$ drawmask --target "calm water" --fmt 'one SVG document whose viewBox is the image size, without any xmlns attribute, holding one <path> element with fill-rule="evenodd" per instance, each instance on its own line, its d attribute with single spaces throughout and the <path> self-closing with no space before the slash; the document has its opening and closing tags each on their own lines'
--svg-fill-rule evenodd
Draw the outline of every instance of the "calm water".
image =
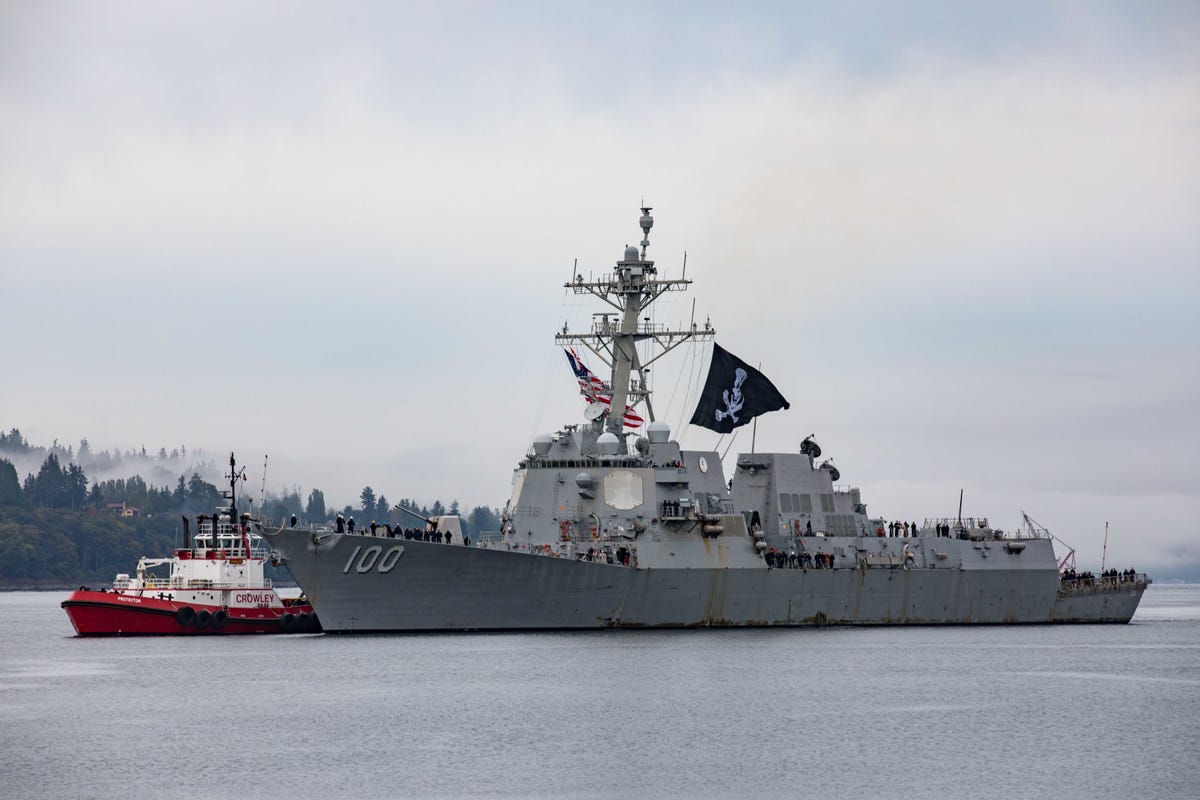
<svg viewBox="0 0 1200 800">
<path fill-rule="evenodd" d="M 337 637 L 316 636 L 76 640 L 59 603 L 66 593 L 0 593 L 0 797 L 359 798 L 407 796 L 682 797 L 1200 798 L 1200 586 L 1152 586 L 1132 625 L 1087 627 L 856 629 Z"/>
</svg>

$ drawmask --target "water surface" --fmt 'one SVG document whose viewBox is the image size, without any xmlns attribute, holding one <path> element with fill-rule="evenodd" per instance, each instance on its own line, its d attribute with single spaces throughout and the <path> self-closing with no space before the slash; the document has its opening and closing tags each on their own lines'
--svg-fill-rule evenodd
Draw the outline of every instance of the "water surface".
<svg viewBox="0 0 1200 800">
<path fill-rule="evenodd" d="M 164 793 L 187 798 L 375 798 L 403 796 L 597 797 L 1194 798 L 1200 795 L 1200 585 L 1154 586 L 1130 625 L 686 631 L 610 631 L 593 633 L 77 639 L 58 604 L 66 593 L 0 593 L 0 797 L 99 798 Z"/>
</svg>

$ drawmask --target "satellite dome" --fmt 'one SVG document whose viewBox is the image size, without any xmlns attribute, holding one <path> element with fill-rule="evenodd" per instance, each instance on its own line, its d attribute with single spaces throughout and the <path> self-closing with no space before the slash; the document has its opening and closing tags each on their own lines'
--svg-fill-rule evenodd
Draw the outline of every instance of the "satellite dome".
<svg viewBox="0 0 1200 800">
<path fill-rule="evenodd" d="M 646 433 L 651 443 L 665 443 L 669 441 L 670 435 L 670 426 L 665 422 L 661 420 L 656 420 L 648 424 L 646 429 Z"/>
<path fill-rule="evenodd" d="M 602 455 L 616 455 L 619 449 L 620 441 L 614 433 L 610 432 L 605 432 L 598 437 L 596 441 L 597 450 Z"/>
<path fill-rule="evenodd" d="M 535 437 L 533 441 L 533 450 L 536 456 L 545 456 L 549 451 L 553 442 L 553 436 L 548 434 L 543 434 Z"/>
<path fill-rule="evenodd" d="M 628 262 L 632 261 L 634 262 L 639 261 L 639 252 L 637 247 L 629 244 L 625 249 L 624 261 Z"/>
<path fill-rule="evenodd" d="M 576 476 L 575 481 L 577 486 L 582 489 L 590 489 L 594 484 L 594 480 L 590 474 L 586 472 L 581 472 Z"/>
</svg>

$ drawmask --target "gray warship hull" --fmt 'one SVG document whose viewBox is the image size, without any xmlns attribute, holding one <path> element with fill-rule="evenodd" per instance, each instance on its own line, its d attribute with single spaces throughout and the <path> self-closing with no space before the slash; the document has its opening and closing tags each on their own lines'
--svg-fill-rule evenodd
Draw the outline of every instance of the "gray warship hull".
<svg viewBox="0 0 1200 800">
<path fill-rule="evenodd" d="M 826 569 L 775 569 L 760 567 L 640 568 L 502 550 L 344 534 L 316 534 L 300 530 L 284 530 L 268 538 L 317 610 L 324 630 L 332 633 L 578 629 L 862 625 L 1125 623 L 1133 616 L 1145 586 L 1144 581 L 1076 592 L 1064 591 L 1049 542 L 1035 542 L 1017 557 L 1030 565 L 987 565 L 969 541 L 939 540 L 938 546 L 953 566 L 866 566 Z M 846 543 L 869 551 L 874 539 L 846 539 Z"/>
<path fill-rule="evenodd" d="M 708 322 L 672 328 L 654 322 L 650 307 L 664 293 L 686 290 L 690 280 L 661 276 L 647 253 L 653 220 L 646 206 L 639 221 L 643 237 L 606 276 L 575 274 L 565 289 L 603 301 L 588 330 L 555 333 L 586 402 L 584 421 L 536 437 L 515 470 L 498 538 L 465 547 L 454 518 L 430 518 L 428 531 L 397 538 L 338 532 L 286 529 L 262 533 L 304 590 L 328 632 L 503 630 L 839 625 L 1017 624 L 1130 621 L 1148 580 L 1130 572 L 1098 578 L 1061 570 L 1049 534 L 1027 518 L 1027 531 L 1005 532 L 961 513 L 917 522 L 871 517 L 857 487 L 839 485 L 840 471 L 809 436 L 795 453 L 740 453 L 728 482 L 721 453 L 683 449 L 651 405 L 650 365 L 683 342 L 711 342 L 716 333 Z M 764 375 L 714 344 L 710 369 L 691 423 L 724 434 L 788 403 Z M 607 380 L 590 370 L 585 361 L 595 358 L 609 367 Z"/>
</svg>

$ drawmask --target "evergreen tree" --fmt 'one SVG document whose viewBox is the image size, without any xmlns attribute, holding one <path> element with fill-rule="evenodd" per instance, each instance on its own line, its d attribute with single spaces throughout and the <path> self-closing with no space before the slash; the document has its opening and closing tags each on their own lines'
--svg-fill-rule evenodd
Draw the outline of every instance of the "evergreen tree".
<svg viewBox="0 0 1200 800">
<path fill-rule="evenodd" d="M 56 455 L 52 452 L 43 463 L 36 477 L 32 481 L 30 487 L 31 491 L 26 494 L 26 500 L 32 506 L 42 508 L 58 508 L 65 507 L 66 489 L 65 477 Z"/>
<path fill-rule="evenodd" d="M 323 493 L 319 490 L 314 488 L 309 495 L 305 511 L 305 516 L 310 522 L 315 521 L 323 520 L 327 518 L 325 499 Z"/>
<path fill-rule="evenodd" d="M 373 513 L 377 506 L 377 502 L 375 492 L 370 486 L 365 486 L 360 495 L 361 508 L 363 509 L 364 514 L 368 514 Z"/>
<path fill-rule="evenodd" d="M 197 473 L 193 473 L 188 483 L 188 501 L 191 506 L 202 510 L 206 509 L 210 510 L 214 507 L 221 504 L 222 499 L 220 493 L 214 485 L 202 480 Z"/>
<path fill-rule="evenodd" d="M 82 467 L 73 463 L 68 465 L 68 469 L 64 477 L 65 501 L 65 507 L 80 511 L 87 505 L 87 487 L 88 481 Z"/>
<path fill-rule="evenodd" d="M 6 450 L 11 452 L 24 453 L 32 449 L 22 435 L 18 429 L 13 427 L 8 434 L 0 433 L 0 449 Z"/>
<path fill-rule="evenodd" d="M 18 475 L 14 465 L 6 459 L 0 459 L 0 505 L 21 505 L 23 500 L 21 487 Z M 5 434 L 0 433 L 0 438 Z"/>
<path fill-rule="evenodd" d="M 435 500 L 430 512 L 427 516 L 435 517 L 444 515 L 446 512 L 445 508 L 439 500 Z"/>
<path fill-rule="evenodd" d="M 385 496 L 380 495 L 375 508 L 374 513 L 377 520 L 386 521 L 390 519 L 391 508 Z"/>
<path fill-rule="evenodd" d="M 471 512 L 467 520 L 467 526 L 472 536 L 477 537 L 486 532 L 500 530 L 500 523 L 499 516 L 493 510 L 483 506 L 477 506 Z"/>
</svg>

